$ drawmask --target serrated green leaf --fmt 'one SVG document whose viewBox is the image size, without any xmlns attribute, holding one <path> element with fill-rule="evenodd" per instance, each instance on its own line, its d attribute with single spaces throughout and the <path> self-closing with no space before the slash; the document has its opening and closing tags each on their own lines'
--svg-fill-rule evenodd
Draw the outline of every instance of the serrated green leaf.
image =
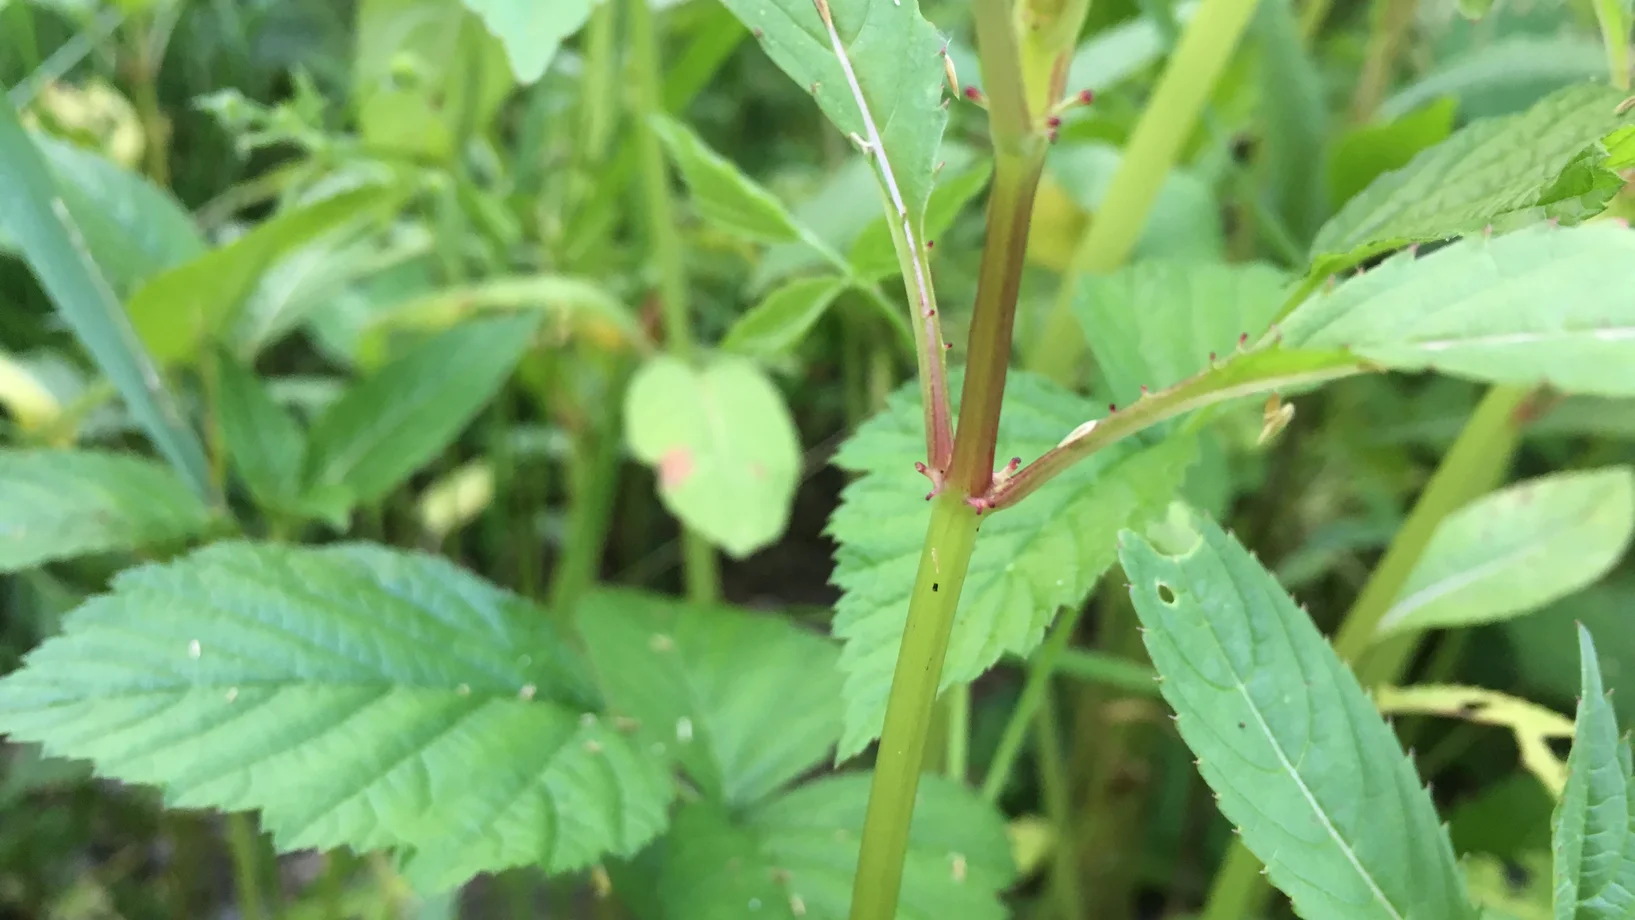
<svg viewBox="0 0 1635 920">
<path fill-rule="evenodd" d="M 1472 237 L 1420 258 L 1407 251 L 1299 306 L 1281 326 L 1286 346 L 1347 348 L 1362 358 L 1396 370 L 1430 370 L 1487 382 L 1523 385 L 1549 384 L 1564 391 L 1607 396 L 1635 395 L 1635 233 L 1616 224 L 1598 223 L 1560 230 L 1542 225 L 1491 239 Z"/>
<path fill-rule="evenodd" d="M 213 494 L 203 448 L 135 332 L 100 268 L 85 245 L 82 232 L 57 195 L 56 186 L 34 143 L 22 128 L 11 102 L 0 102 L 0 201 L 5 201 L 6 225 L 15 236 L 24 258 L 53 305 L 123 399 L 127 407 L 161 453 L 200 497 Z"/>
<path fill-rule="evenodd" d="M 1554 905 L 1556 920 L 1622 920 L 1635 912 L 1635 770 L 1628 738 L 1620 734 L 1614 710 L 1606 695 L 1593 641 L 1587 628 L 1577 626 L 1581 667 L 1581 691 L 1565 789 L 1552 817 L 1552 849 L 1554 856 Z"/>
<path fill-rule="evenodd" d="M 649 360 L 636 374 L 625 395 L 625 437 L 633 453 L 656 470 L 661 501 L 680 520 L 735 557 L 742 558 L 778 539 L 786 528 L 800 467 L 799 435 L 781 394 L 753 362 L 737 356 L 720 356 L 699 369 L 668 355 Z"/>
<path fill-rule="evenodd" d="M 0 571 L 14 572 L 52 561 L 105 552 L 135 549 L 174 542 L 203 533 L 213 521 L 211 512 L 171 471 L 146 459 L 132 455 L 72 450 L 0 451 Z"/>
<path fill-rule="evenodd" d="M 925 239 L 932 242 L 945 233 L 966 206 L 986 188 L 992 172 L 992 161 L 984 159 L 950 179 L 936 185 L 931 191 L 922 229 Z M 895 275 L 899 270 L 889 218 L 881 217 L 870 223 L 853 242 L 848 259 L 854 275 L 869 280 L 877 280 Z"/>
<path fill-rule="evenodd" d="M 611 854 L 631 854 L 661 830 L 672 790 L 660 766 L 600 719 L 583 666 L 541 610 L 439 559 L 362 544 L 310 548 L 228 542 L 168 564 L 144 566 L 117 576 L 110 594 L 92 600 L 67 616 L 63 633 L 29 654 L 24 668 L 0 680 L 0 729 L 19 739 L 41 741 L 52 754 L 90 759 L 101 775 L 163 786 L 170 804 L 181 808 L 258 809 L 280 848 L 393 848 L 405 853 L 408 880 L 427 892 L 453 887 L 477 872 L 538 864 L 553 872 L 572 871 Z"/>
<path fill-rule="evenodd" d="M 293 416 L 277 403 L 252 369 L 242 365 L 223 349 L 215 359 L 216 384 L 215 395 L 217 423 L 220 427 L 224 444 L 235 471 L 258 502 L 267 507 L 285 507 L 299 494 L 306 446 L 306 435 Z"/>
<path fill-rule="evenodd" d="M 348 390 L 313 423 L 309 436 L 306 480 L 310 489 L 344 488 L 355 501 L 370 503 L 383 497 L 445 448 L 500 389 L 524 352 L 530 347 L 539 316 L 523 315 L 468 321 L 430 338 Z"/>
<path fill-rule="evenodd" d="M 235 241 L 153 277 L 133 294 L 125 306 L 138 333 L 160 363 L 196 360 L 202 347 L 226 331 L 262 273 L 279 258 L 344 225 L 370 218 L 397 204 L 401 196 L 384 187 L 364 187 L 281 213 Z"/>
<path fill-rule="evenodd" d="M 1134 402 L 1145 388 L 1153 393 L 1184 380 L 1210 364 L 1210 355 L 1232 355 L 1244 334 L 1254 341 L 1266 330 L 1279 309 L 1287 276 L 1268 265 L 1146 259 L 1112 274 L 1084 279 L 1074 308 L 1111 397 L 1121 406 Z"/>
<path fill-rule="evenodd" d="M 1240 840 L 1267 865 L 1270 880 L 1291 897 L 1296 913 L 1310 920 L 1380 918 L 1475 918 L 1446 833 L 1393 733 L 1308 617 L 1246 549 L 1198 513 L 1177 505 L 1166 523 L 1151 530 L 1150 540 L 1128 530 L 1120 536 L 1120 554 L 1149 653 L 1163 678 L 1162 693 L 1177 713 L 1177 729 L 1198 758 L 1199 772 L 1216 793 L 1220 811 L 1239 828 Z"/>
<path fill-rule="evenodd" d="M 664 115 L 656 114 L 650 118 L 652 127 L 688 186 L 694 206 L 704 219 L 724 229 L 754 241 L 766 243 L 791 242 L 803 238 L 803 230 L 777 198 L 712 149 L 684 123 Z"/>
<path fill-rule="evenodd" d="M 1006 655 L 1025 655 L 1037 646 L 1059 607 L 1080 603 L 1114 559 L 1114 539 L 1118 530 L 1161 510 L 1180 487 L 1196 455 L 1196 440 L 1178 436 L 1141 451 L 1131 444 L 1103 451 L 1057 476 L 1024 503 L 986 519 L 967 574 L 943 670 L 940 689 L 972 681 Z M 832 582 L 843 590 L 832 628 L 845 642 L 840 668 L 845 672 L 846 719 L 839 757 L 852 757 L 879 734 L 929 514 L 923 485 L 912 465 L 924 450 L 917 387 L 896 392 L 883 413 L 866 422 L 836 455 L 835 464 L 862 476 L 847 487 L 826 531 L 839 543 Z M 1014 371 L 1008 381 L 998 440 L 1003 454 L 1035 457 L 1053 447 L 1091 412 L 1086 401 L 1036 376 Z M 949 388 L 959 393 L 957 374 Z"/>
<path fill-rule="evenodd" d="M 1621 126 L 1635 121 L 1635 115 L 1615 114 L 1624 94 L 1602 84 L 1579 84 L 1554 93 L 1525 112 L 1511 116 L 1477 121 L 1415 157 L 1407 166 L 1383 176 L 1354 198 L 1320 230 L 1313 245 L 1314 259 L 1343 265 L 1357 262 L 1371 254 L 1413 242 L 1441 239 L 1481 230 L 1496 219 L 1546 203 L 1540 199 L 1575 158 Z"/>
<path fill-rule="evenodd" d="M 1492 622 L 1534 610 L 1599 580 L 1622 558 L 1635 528 L 1635 472 L 1627 466 L 1598 470 L 1566 472 L 1535 478 L 1487 495 L 1447 517 L 1438 527 L 1395 603 L 1379 622 L 1378 634 Z"/>
<path fill-rule="evenodd" d="M 118 294 L 122 294 L 153 274 L 196 257 L 205 246 L 190 216 L 172 196 L 143 177 L 91 151 L 47 135 L 33 134 L 31 138 L 55 180 L 64 205 L 82 234 L 85 247 Z M 0 251 L 20 252 L 16 229 L 9 226 L 7 215 L 0 214 Z"/>
<path fill-rule="evenodd" d="M 943 41 L 937 30 L 921 15 L 918 0 L 829 0 L 828 4 L 862 94 L 879 131 L 886 156 L 914 225 L 919 225 L 932 191 L 934 166 L 948 114 L 941 104 L 946 79 L 941 55 Z M 865 123 L 820 15 L 811 0 L 723 0 L 725 6 L 754 32 L 767 55 L 800 87 L 812 93 L 822 111 L 842 133 L 867 137 Z"/>
<path fill-rule="evenodd" d="M 1327 186 L 1331 200 L 1342 205 L 1361 192 L 1382 174 L 1405 167 L 1420 152 L 1446 140 L 1452 131 L 1457 105 L 1453 99 L 1441 98 L 1388 122 L 1355 126 L 1343 133 L 1333 144 L 1327 168 Z"/>
<path fill-rule="evenodd" d="M 480 17 L 488 30 L 504 47 L 513 72 L 521 83 L 531 84 L 542 77 L 563 41 L 584 26 L 597 0 L 551 0 L 545 3 L 534 0 L 462 0 L 465 6 Z"/>
<path fill-rule="evenodd" d="M 832 275 L 793 279 L 771 292 L 732 324 L 721 343 L 721 349 L 753 357 L 767 358 L 782 355 L 793 349 L 822 316 L 834 300 L 848 286 L 846 279 Z"/>
<path fill-rule="evenodd" d="M 577 622 L 612 712 L 637 721 L 636 735 L 650 754 L 679 763 L 706 796 L 734 809 L 752 805 L 823 760 L 839 736 L 841 711 L 837 645 L 774 614 L 756 614 L 724 607 L 700 607 L 637 591 L 603 590 L 588 597 L 578 605 Z"/>
<path fill-rule="evenodd" d="M 739 816 L 708 800 L 690 804 L 679 810 L 670 834 L 636 866 L 642 887 L 652 886 L 658 895 L 641 920 L 770 920 L 843 920 L 848 916 L 858 847 L 871 777 L 865 772 L 821 778 Z M 997 897 L 1016 877 L 1002 817 L 962 787 L 937 775 L 923 776 L 914 809 L 897 918 L 901 920 L 1002 920 L 1008 913 Z"/>
</svg>

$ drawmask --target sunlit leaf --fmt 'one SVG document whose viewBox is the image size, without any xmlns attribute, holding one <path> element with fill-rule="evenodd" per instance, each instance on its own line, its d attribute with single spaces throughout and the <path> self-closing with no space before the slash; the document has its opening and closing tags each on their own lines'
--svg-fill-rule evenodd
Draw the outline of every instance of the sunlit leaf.
<svg viewBox="0 0 1635 920">
<path fill-rule="evenodd" d="M 597 0 L 551 0 L 545 3 L 534 0 L 462 0 L 465 6 L 480 17 L 488 29 L 504 46 L 513 71 L 521 83 L 530 84 L 542 77 L 563 40 L 571 36 L 585 24 Z"/>
</svg>

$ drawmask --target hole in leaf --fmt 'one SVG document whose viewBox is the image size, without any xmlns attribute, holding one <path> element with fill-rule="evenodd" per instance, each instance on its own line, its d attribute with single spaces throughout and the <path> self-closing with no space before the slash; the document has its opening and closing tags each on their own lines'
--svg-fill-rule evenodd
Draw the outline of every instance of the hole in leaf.
<svg viewBox="0 0 1635 920">
<path fill-rule="evenodd" d="M 1174 591 L 1166 584 L 1161 582 L 1157 584 L 1157 593 L 1161 602 L 1167 605 L 1174 605 L 1176 602 L 1176 596 Z"/>
</svg>

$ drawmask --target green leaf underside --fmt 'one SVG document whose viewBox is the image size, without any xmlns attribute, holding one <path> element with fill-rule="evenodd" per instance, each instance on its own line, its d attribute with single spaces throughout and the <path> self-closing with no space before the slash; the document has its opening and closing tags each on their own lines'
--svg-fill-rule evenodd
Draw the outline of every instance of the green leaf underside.
<svg viewBox="0 0 1635 920">
<path fill-rule="evenodd" d="M 724 350 L 755 357 L 776 357 L 794 349 L 823 315 L 836 298 L 847 286 L 846 280 L 833 274 L 792 280 L 775 289 L 734 323 L 720 343 Z"/>
<path fill-rule="evenodd" d="M 1381 177 L 1354 198 L 1320 230 L 1313 245 L 1313 256 L 1343 256 L 1348 264 L 1375 252 L 1413 242 L 1440 239 L 1477 231 L 1500 217 L 1548 203 L 1540 200 L 1574 158 L 1635 116 L 1614 114 L 1625 94 L 1604 84 L 1580 84 L 1560 90 L 1517 115 L 1476 121 L 1415 158 L 1404 167 Z"/>
<path fill-rule="evenodd" d="M 775 541 L 785 530 L 800 468 L 799 436 L 779 391 L 751 360 L 723 354 L 697 370 L 678 358 L 661 356 L 648 361 L 636 374 L 625 395 L 625 437 L 636 457 L 656 469 L 661 501 L 683 522 L 739 559 Z"/>
<path fill-rule="evenodd" d="M 844 920 L 847 916 L 871 775 L 851 773 L 816 780 L 737 817 L 714 802 L 696 802 L 681 808 L 663 844 L 651 856 L 662 911 L 643 920 L 681 920 L 704 917 L 714 920 Z M 900 920 L 1000 920 L 1008 914 L 996 895 L 1012 883 L 1015 873 L 1002 819 L 966 789 L 939 776 L 927 775 L 920 780 L 897 915 Z"/>
<path fill-rule="evenodd" d="M 1624 554 L 1635 526 L 1635 473 L 1628 467 L 1558 473 L 1520 483 L 1481 498 L 1442 521 L 1396 601 L 1380 622 L 1380 633 L 1489 623 L 1534 610 L 1592 583 L 1604 576 Z"/>
<path fill-rule="evenodd" d="M 1281 325 L 1283 342 L 1290 347 L 1347 348 L 1360 357 L 1396 370 L 1431 370 L 1492 383 L 1523 385 L 1548 384 L 1564 391 L 1609 396 L 1635 395 L 1635 232 L 1613 223 L 1598 223 L 1562 229 L 1541 225 L 1494 238 L 1471 237 L 1419 258 L 1407 251 L 1303 304 Z"/>
<path fill-rule="evenodd" d="M 721 228 L 754 241 L 768 243 L 796 241 L 802 237 L 802 230 L 781 202 L 768 191 L 711 148 L 683 122 L 660 114 L 651 117 L 652 127 L 687 184 L 693 205 L 703 219 Z"/>
<path fill-rule="evenodd" d="M 1068 469 L 1024 502 L 985 519 L 966 578 L 941 679 L 941 689 L 974 680 L 1006 654 L 1026 655 L 1036 647 L 1059 607 L 1080 603 L 1113 560 L 1116 532 L 1161 509 L 1180 486 L 1196 456 L 1196 440 L 1176 436 L 1144 451 L 1132 443 L 1116 446 Z M 844 470 L 864 474 L 846 488 L 827 530 L 839 545 L 832 582 L 844 591 L 834 618 L 834 632 L 846 641 L 840 665 L 845 674 L 846 720 L 838 756 L 851 757 L 879 735 L 913 581 L 929 517 L 925 483 L 912 466 L 924 453 L 917 389 L 894 393 L 885 412 L 866 422 L 838 453 L 834 462 Z M 1086 401 L 1030 373 L 1011 374 L 998 436 L 1002 456 L 1038 457 L 1092 413 Z M 950 381 L 950 392 L 959 393 L 958 374 Z"/>
<path fill-rule="evenodd" d="M 840 733 L 840 676 L 836 668 L 839 651 L 835 643 L 773 614 L 755 614 L 724 607 L 698 608 L 665 597 L 626 590 L 603 590 L 582 601 L 575 616 L 612 712 L 638 721 L 637 737 L 651 754 L 674 758 L 709 798 L 735 808 L 754 804 L 823 760 Z"/>
<path fill-rule="evenodd" d="M 1554 856 L 1554 915 L 1557 920 L 1623 920 L 1635 912 L 1635 770 L 1628 738 L 1619 732 L 1614 709 L 1604 689 L 1594 643 L 1587 629 L 1577 626 L 1581 667 L 1581 688 L 1566 784 L 1552 818 L 1552 849 Z"/>
<path fill-rule="evenodd" d="M 1238 827 L 1242 842 L 1267 865 L 1271 881 L 1290 896 L 1298 915 L 1309 918 L 1474 918 L 1446 833 L 1394 735 L 1308 617 L 1246 549 L 1202 516 L 1177 504 L 1169 520 L 1149 531 L 1151 541 L 1133 532 L 1122 533 L 1120 554 L 1151 658 L 1163 678 L 1162 693 L 1177 713 L 1177 728 L 1198 758 L 1200 773 L 1217 794 L 1220 811 Z"/>
<path fill-rule="evenodd" d="M 940 104 L 946 79 L 941 54 L 944 42 L 935 28 L 920 14 L 918 0 L 828 0 L 835 24 L 875 123 L 910 216 L 918 226 L 933 186 L 933 172 L 947 116 Z M 823 22 L 811 0 L 722 0 L 729 10 L 753 31 L 765 52 L 796 84 L 812 93 L 825 115 L 843 133 L 867 137 L 864 122 Z"/>
<path fill-rule="evenodd" d="M 597 0 L 551 0 L 545 3 L 534 0 L 463 0 L 465 7 L 478 16 L 488 30 L 504 47 L 513 72 L 521 83 L 530 84 L 542 77 L 563 41 L 577 32 L 587 21 Z"/>
<path fill-rule="evenodd" d="M 213 520 L 210 510 L 170 470 L 149 460 L 131 455 L 82 451 L 21 450 L 0 452 L 0 571 L 15 572 L 49 562 L 96 553 L 135 549 L 177 541 L 203 533 Z"/>
<path fill-rule="evenodd" d="M 1287 277 L 1280 271 L 1260 264 L 1235 265 L 1171 260 L 1143 261 L 1110 275 L 1087 278 L 1078 295 L 1075 311 L 1092 349 L 1097 366 L 1118 406 L 1126 406 L 1140 396 L 1142 387 L 1155 392 L 1186 379 L 1209 365 L 1210 355 L 1225 356 L 1234 352 L 1243 333 L 1257 340 L 1276 316 Z"/>
<path fill-rule="evenodd" d="M 409 882 L 427 891 L 453 887 L 477 872 L 537 863 L 557 873 L 640 848 L 664 826 L 671 785 L 657 764 L 597 716 L 584 670 L 541 611 L 439 559 L 358 543 L 316 549 L 226 542 L 167 565 L 144 566 L 118 575 L 111 590 L 67 615 L 63 633 L 28 655 L 24 668 L 0 680 L 0 731 L 45 745 L 52 754 L 92 760 L 101 775 L 163 786 L 172 807 L 258 810 L 280 848 L 392 848 L 404 851 Z"/>
<path fill-rule="evenodd" d="M 935 185 L 931 192 L 922 228 L 924 238 L 933 243 L 951 227 L 958 216 L 987 186 L 992 170 L 991 161 L 981 160 L 970 168 Z M 889 216 L 881 216 L 866 226 L 853 242 L 848 260 L 856 276 L 871 280 L 878 280 L 892 276 L 900 270 L 893 242 L 892 225 L 895 219 Z"/>
<path fill-rule="evenodd" d="M 430 338 L 348 390 L 315 421 L 310 432 L 308 483 L 317 488 L 346 488 L 357 501 L 368 502 L 381 498 L 444 449 L 501 387 L 529 345 L 540 318 L 536 313 L 468 321 Z"/>
</svg>

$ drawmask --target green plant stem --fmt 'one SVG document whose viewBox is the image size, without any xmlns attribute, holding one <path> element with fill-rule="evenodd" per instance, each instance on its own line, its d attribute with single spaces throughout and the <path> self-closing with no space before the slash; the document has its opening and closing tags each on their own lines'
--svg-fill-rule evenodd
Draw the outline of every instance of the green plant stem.
<svg viewBox="0 0 1635 920">
<path fill-rule="evenodd" d="M 1417 649 L 1419 635 L 1394 636 L 1370 648 L 1377 625 L 1397 598 L 1437 527 L 1447 515 L 1498 484 L 1507 469 L 1520 437 L 1519 412 L 1531 392 L 1522 388 L 1499 386 L 1488 391 L 1443 459 L 1344 619 L 1334 642 L 1337 655 L 1351 662 L 1364 688 L 1396 681 Z M 1240 842 L 1235 844 L 1216 876 L 1201 920 L 1230 920 L 1259 914 L 1270 892 L 1257 859 Z"/>
<path fill-rule="evenodd" d="M 1136 696 L 1155 698 L 1160 694 L 1156 671 L 1145 665 L 1122 656 L 1094 650 L 1068 648 L 1062 651 L 1054 667 L 1054 674 L 1089 683 L 1105 685 Z"/>
<path fill-rule="evenodd" d="M 691 328 L 684 254 L 666 160 L 650 119 L 664 110 L 660 52 L 652 10 L 646 0 L 629 0 L 626 4 L 631 51 L 635 130 L 640 151 L 642 196 L 640 208 L 646 218 L 649 243 L 658 274 L 658 291 L 669 352 L 683 359 L 691 358 L 695 349 Z M 688 599 L 696 603 L 709 603 L 719 596 L 718 561 L 713 548 L 700 536 L 684 525 L 682 536 L 684 572 Z"/>
<path fill-rule="evenodd" d="M 553 575 L 549 608 L 565 616 L 581 596 L 596 580 L 604 553 L 620 469 L 621 417 L 617 400 L 609 398 L 604 400 L 593 428 L 583 433 L 575 445 L 568 478 L 571 491 L 568 531 L 562 556 Z M 604 393 L 621 393 L 628 374 L 621 371 L 613 373 Z"/>
<path fill-rule="evenodd" d="M 1067 773 L 1059 735 L 1059 722 L 1053 694 L 1048 683 L 1032 723 L 1038 754 L 1038 775 L 1046 814 L 1055 830 L 1050 888 L 1057 908 L 1058 920 L 1082 920 L 1086 901 L 1082 890 L 1070 796 Z"/>
<path fill-rule="evenodd" d="M 1023 745 L 1027 728 L 1043 700 L 1051 676 L 1068 646 L 1084 607 L 1070 609 L 1062 615 L 1051 633 L 1029 663 L 1023 688 L 1005 726 L 980 791 L 984 801 L 994 804 L 1002 793 Z"/>
<path fill-rule="evenodd" d="M 960 496 L 945 492 L 934 500 L 891 687 L 866 814 L 850 912 L 850 920 L 895 920 L 910 827 L 931 717 L 956 608 L 981 518 Z"/>
<path fill-rule="evenodd" d="M 956 684 L 946 692 L 944 702 L 947 714 L 946 729 L 946 748 L 944 768 L 947 776 L 962 784 L 966 781 L 969 770 L 969 754 L 971 699 L 971 692 L 969 684 Z"/>
<path fill-rule="evenodd" d="M 1397 60 L 1403 49 L 1417 9 L 1417 0 L 1379 0 L 1374 12 L 1370 36 L 1364 61 L 1354 93 L 1351 106 L 1351 119 L 1359 125 L 1370 120 L 1381 103 L 1394 75 Z"/>
<path fill-rule="evenodd" d="M 1619 89 L 1629 90 L 1631 85 L 1629 44 L 1631 23 L 1629 14 L 1620 0 L 1594 0 L 1594 6 L 1607 56 L 1609 74 L 1612 84 Z"/>
<path fill-rule="evenodd" d="M 1178 159 L 1181 147 L 1196 127 L 1203 108 L 1239 42 L 1256 7 L 1256 0 L 1203 0 L 1186 28 L 1124 151 L 1109 192 L 1078 245 L 1061 282 L 1054 305 L 1026 358 L 1029 368 L 1059 381 L 1071 379 L 1085 343 L 1071 309 L 1083 274 L 1109 272 L 1125 262 L 1140 235 L 1162 183 Z"/>
<path fill-rule="evenodd" d="M 227 817 L 228 845 L 233 864 L 239 913 L 243 920 L 263 920 L 269 916 L 264 903 L 261 887 L 262 867 L 262 845 L 250 814 L 234 813 Z"/>
</svg>

